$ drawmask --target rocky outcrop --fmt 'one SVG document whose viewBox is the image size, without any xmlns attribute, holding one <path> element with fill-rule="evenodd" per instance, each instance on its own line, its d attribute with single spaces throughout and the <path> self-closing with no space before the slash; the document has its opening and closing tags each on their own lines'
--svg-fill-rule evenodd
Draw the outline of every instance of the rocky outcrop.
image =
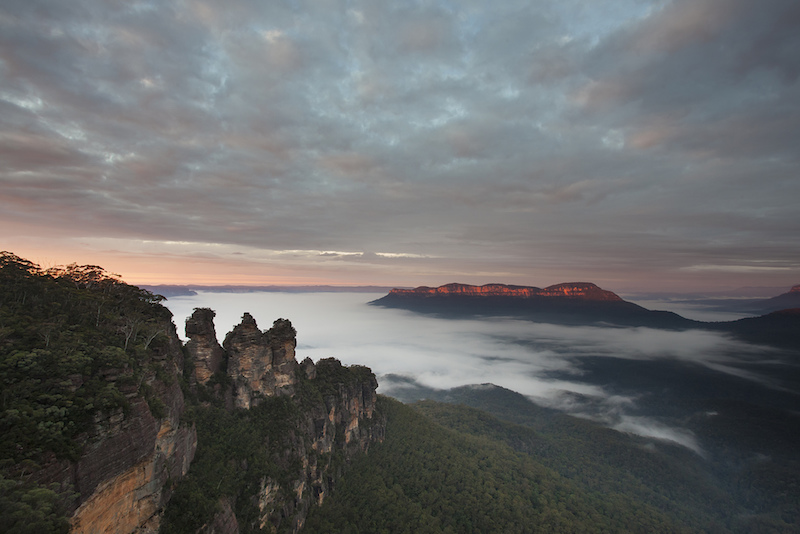
<svg viewBox="0 0 800 534">
<path fill-rule="evenodd" d="M 281 395 L 293 395 L 297 364 L 295 359 L 296 333 L 289 320 L 279 319 L 275 321 L 272 328 L 264 333 L 260 331 L 255 320 L 249 313 L 245 313 L 240 324 L 235 327 L 225 338 L 223 345 L 228 357 L 227 371 L 234 384 L 233 392 L 235 407 L 246 409 L 258 404 L 260 398 Z"/>
<path fill-rule="evenodd" d="M 423 286 L 412 289 L 392 289 L 389 295 L 404 296 L 444 296 L 448 295 L 471 296 L 504 297 L 530 298 L 543 297 L 555 297 L 576 298 L 589 300 L 618 301 L 622 300 L 619 296 L 612 292 L 604 290 L 591 283 L 579 282 L 577 283 L 566 283 L 549 286 L 543 289 L 530 286 L 520 286 L 500 284 L 488 284 L 481 286 L 476 286 L 454 283 L 448 284 L 434 288 Z"/>
<path fill-rule="evenodd" d="M 107 376 L 106 380 L 117 383 L 128 402 L 127 414 L 121 409 L 108 413 L 98 412 L 91 433 L 82 437 L 83 451 L 78 461 L 48 459 L 34 477 L 41 484 L 58 484 L 60 491 L 74 496 L 67 504 L 71 513 L 71 533 L 110 533 L 121 534 L 158 532 L 161 512 L 169 499 L 171 490 L 168 481 L 177 482 L 187 473 L 197 446 L 196 429 L 183 423 L 184 397 L 176 379 L 182 372 L 183 360 L 180 344 L 173 325 L 164 325 L 169 341 L 150 353 L 149 368 L 160 370 L 147 372 L 141 378 L 142 384 L 131 384 L 129 371 Z M 147 398 L 140 393 L 144 390 L 148 392 Z"/>
<path fill-rule="evenodd" d="M 324 359 L 315 364 L 309 357 L 298 364 L 295 358 L 296 332 L 289 320 L 277 319 L 269 330 L 261 331 L 253 317 L 245 312 L 241 322 L 225 337 L 222 366 L 227 369 L 227 391 L 217 388 L 217 406 L 226 406 L 232 420 L 245 419 L 253 436 L 260 436 L 258 445 L 243 454 L 234 447 L 219 454 L 226 461 L 224 469 L 233 466 L 240 471 L 244 486 L 218 500 L 217 514 L 202 521 L 198 531 L 209 534 L 235 534 L 243 526 L 250 530 L 299 532 L 311 507 L 320 505 L 330 493 L 352 457 L 367 450 L 372 442 L 383 440 L 385 421 L 376 411 L 377 380 L 369 368 L 357 366 L 345 367 L 336 359 Z M 203 310 L 201 320 L 213 320 L 213 315 Z M 187 321 L 187 328 L 195 328 L 199 320 Z M 204 332 L 213 332 L 213 325 L 205 324 Z M 219 467 L 202 465 L 199 469 L 214 470 Z"/>
<path fill-rule="evenodd" d="M 320 393 L 317 402 L 308 404 L 308 396 L 304 400 L 307 407 L 294 429 L 279 438 L 284 444 L 274 449 L 272 462 L 283 467 L 284 477 L 289 479 L 282 484 L 273 477 L 263 477 L 257 498 L 259 514 L 258 526 L 272 533 L 289 525 L 292 533 L 301 530 L 310 507 L 321 505 L 334 486 L 344 467 L 355 454 L 367 451 L 372 442 L 383 440 L 386 422 L 375 413 L 377 398 L 377 379 L 367 367 L 344 368 L 338 360 L 330 358 L 321 360 L 314 366 L 313 378 L 305 385 Z M 302 362 L 308 374 L 310 360 Z"/>
<path fill-rule="evenodd" d="M 218 343 L 213 320 L 216 312 L 208 308 L 196 308 L 191 316 L 186 320 L 185 331 L 186 335 L 189 340 L 186 344 L 186 349 L 193 361 L 194 369 L 191 376 L 196 383 L 205 385 L 214 373 L 219 372 L 222 368 L 225 354 L 223 349 Z"/>
<path fill-rule="evenodd" d="M 394 289 L 383 297 L 369 303 L 375 306 L 403 309 L 415 312 L 449 318 L 476 317 L 512 317 L 544 323 L 574 325 L 613 324 L 621 326 L 640 326 L 675 329 L 692 328 L 697 323 L 670 312 L 651 311 L 631 302 L 627 302 L 614 293 L 600 288 L 592 283 L 577 282 L 549 286 L 543 289 L 525 286 L 510 286 L 502 284 L 490 284 L 482 286 L 473 286 L 462 284 L 450 284 L 434 288 L 424 286 L 413 289 Z"/>
</svg>

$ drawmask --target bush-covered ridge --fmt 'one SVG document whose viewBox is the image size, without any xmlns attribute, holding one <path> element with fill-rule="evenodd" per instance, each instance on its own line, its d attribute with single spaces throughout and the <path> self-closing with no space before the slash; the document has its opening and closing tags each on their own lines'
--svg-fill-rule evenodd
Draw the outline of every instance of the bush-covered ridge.
<svg viewBox="0 0 800 534">
<path fill-rule="evenodd" d="M 166 333 L 171 323 L 171 313 L 159 303 L 163 298 L 119 280 L 99 267 L 70 265 L 45 270 L 8 252 L 1 252 L 0 257 L 0 378 L 3 387 L 0 399 L 0 456 L 6 464 L 20 464 L 25 460 L 37 461 L 43 453 L 51 452 L 60 458 L 76 459 L 80 453 L 77 435 L 89 430 L 98 413 L 127 408 L 126 393 L 136 392 L 147 397 L 148 389 L 141 377 L 148 372 L 163 374 L 149 358 L 147 351 L 166 341 Z M 163 408 L 156 399 L 148 399 L 156 417 Z"/>
<path fill-rule="evenodd" d="M 128 284 L 97 266 L 75 264 L 46 269 L 8 252 L 0 253 L 0 532 L 66 532 L 68 525 L 65 515 L 75 502 L 73 494 L 57 494 L 63 487 L 42 487 L 36 483 L 36 473 L 42 463 L 53 459 L 77 461 L 99 422 L 115 414 L 127 414 L 132 398 L 145 398 L 156 419 L 165 416 L 165 405 L 153 392 L 153 380 L 172 381 L 174 377 L 163 367 L 174 363 L 168 361 L 171 313 L 159 303 L 163 298 Z"/>
<path fill-rule="evenodd" d="M 307 532 L 350 533 L 394 533 L 565 532 L 693 532 L 690 528 L 651 506 L 621 494 L 606 494 L 589 490 L 535 461 L 532 457 L 515 451 L 496 437 L 472 435 L 441 426 L 415 409 L 385 397 L 379 397 L 379 407 L 388 415 L 386 440 L 372 448 L 369 454 L 356 460 L 333 496 L 310 514 L 307 524 Z"/>
</svg>

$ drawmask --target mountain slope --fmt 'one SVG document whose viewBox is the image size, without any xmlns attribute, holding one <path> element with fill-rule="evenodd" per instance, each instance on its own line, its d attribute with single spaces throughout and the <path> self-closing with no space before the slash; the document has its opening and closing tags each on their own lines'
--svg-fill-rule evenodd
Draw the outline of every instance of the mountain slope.
<svg viewBox="0 0 800 534">
<path fill-rule="evenodd" d="M 448 284 L 437 288 L 421 287 L 409 290 L 395 289 L 385 296 L 369 303 L 376 306 L 405 309 L 416 312 L 448 317 L 489 316 L 512 316 L 535 321 L 562 324 L 591 324 L 608 323 L 623 326 L 649 326 L 667 328 L 689 328 L 697 323 L 670 312 L 652 311 L 622 299 L 614 293 L 602 289 L 591 283 L 568 283 L 551 286 L 543 289 L 524 286 L 510 286 L 502 284 L 490 284 L 483 286 L 473 286 L 462 284 Z"/>
<path fill-rule="evenodd" d="M 624 300 L 614 293 L 602 289 L 591 283 L 560 284 L 543 289 L 525 286 L 509 286 L 502 284 L 490 284 L 483 286 L 473 286 L 462 284 L 449 284 L 435 288 L 424 286 L 413 289 L 393 289 L 386 296 L 368 303 L 375 306 L 402 309 L 443 318 L 484 317 L 510 317 L 545 323 L 568 325 L 609 325 L 625 327 L 645 327 L 676 330 L 703 329 L 726 332 L 748 342 L 768 344 L 793 349 L 800 349 L 800 313 L 784 310 L 757 317 L 725 322 L 706 322 L 687 319 L 673 312 L 652 310 Z M 772 300 L 772 306 L 796 303 L 800 289 L 791 291 Z"/>
<path fill-rule="evenodd" d="M 0 532 L 6 534 L 107 533 L 204 532 L 209 533 L 298 532 L 310 507 L 320 504 L 331 491 L 347 463 L 383 436 L 382 419 L 375 412 L 377 380 L 369 369 L 361 366 L 344 367 L 335 359 L 295 361 L 296 333 L 289 320 L 279 319 L 263 332 L 248 313 L 220 347 L 215 336 L 212 310 L 199 307 L 187 323 L 188 345 L 182 346 L 168 310 L 158 303 L 163 298 L 125 283 L 95 266 L 69 266 L 45 270 L 6 251 L 0 254 Z"/>
<path fill-rule="evenodd" d="M 502 422 L 483 412 L 460 406 L 429 402 L 412 407 L 381 397 L 379 403 L 388 416 L 386 440 L 352 465 L 335 494 L 308 517 L 308 532 L 442 532 L 665 532 L 728 531 L 723 521 L 708 512 L 709 507 L 723 509 L 730 503 L 724 493 L 683 468 L 681 473 L 651 481 L 652 490 L 620 467 L 604 467 L 602 459 L 587 463 L 586 459 L 563 457 L 565 470 L 561 473 L 541 461 L 559 451 L 548 450 L 548 438 L 531 429 Z M 660 454 L 640 449 L 636 457 L 652 466 L 658 466 Z M 676 501 L 677 492 L 697 489 L 684 482 L 675 482 L 682 477 L 704 488 Z M 711 499 L 706 504 L 696 507 L 686 504 L 693 498 Z M 602 469 L 582 472 L 587 467 Z"/>
<path fill-rule="evenodd" d="M 757 303 L 753 307 L 760 310 L 762 313 L 794 308 L 800 308 L 800 285 L 794 285 L 789 291 Z"/>
<path fill-rule="evenodd" d="M 171 495 L 167 481 L 176 481 L 186 474 L 196 447 L 195 429 L 185 418 L 184 394 L 179 384 L 183 369 L 183 355 L 169 311 L 159 304 L 160 297 L 124 283 L 95 266 L 70 266 L 45 270 L 6 251 L 0 255 L 0 443 L 0 511 L 0 532 L 60 532 L 70 527 L 73 532 L 129 532 L 145 524 L 157 525 L 158 513 Z"/>
</svg>

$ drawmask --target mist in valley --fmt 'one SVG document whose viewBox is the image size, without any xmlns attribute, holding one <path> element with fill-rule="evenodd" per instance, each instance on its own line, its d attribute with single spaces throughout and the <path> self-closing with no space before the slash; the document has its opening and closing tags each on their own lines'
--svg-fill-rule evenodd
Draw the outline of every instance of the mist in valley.
<svg viewBox="0 0 800 534">
<path fill-rule="evenodd" d="M 220 343 L 246 312 L 251 313 L 262 330 L 268 329 L 277 318 L 289 318 L 297 331 L 297 359 L 334 357 L 347 364 L 368 365 L 378 377 L 380 393 L 406 400 L 427 397 L 426 393 L 469 385 L 490 383 L 521 393 L 538 404 L 597 421 L 622 431 L 675 442 L 701 454 L 705 454 L 693 431 L 682 423 L 690 412 L 672 410 L 683 398 L 692 396 L 697 388 L 715 387 L 741 389 L 762 397 L 794 395 L 782 372 L 773 372 L 785 365 L 784 355 L 777 350 L 739 342 L 722 333 L 700 330 L 679 331 L 593 326 L 565 326 L 502 318 L 466 319 L 444 319 L 367 305 L 383 294 L 355 293 L 290 293 L 268 292 L 234 293 L 201 292 L 193 296 L 173 297 L 166 302 L 182 337 L 185 320 L 196 307 L 209 307 L 216 312 L 215 326 Z"/>
</svg>

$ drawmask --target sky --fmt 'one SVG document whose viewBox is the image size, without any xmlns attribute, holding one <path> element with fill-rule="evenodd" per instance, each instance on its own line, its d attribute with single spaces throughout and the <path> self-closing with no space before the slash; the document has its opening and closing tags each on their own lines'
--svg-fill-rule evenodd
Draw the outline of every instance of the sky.
<svg viewBox="0 0 800 534">
<path fill-rule="evenodd" d="M 800 81 L 800 4 L 795 0 L 617 0 L 392 1 L 208 1 L 4 0 L 0 5 L 0 248 L 44 265 L 97 264 L 137 284 L 369 284 L 403 286 L 498 282 L 539 286 L 578 281 L 593 282 L 610 291 L 697 291 L 800 284 Z"/>
</svg>

